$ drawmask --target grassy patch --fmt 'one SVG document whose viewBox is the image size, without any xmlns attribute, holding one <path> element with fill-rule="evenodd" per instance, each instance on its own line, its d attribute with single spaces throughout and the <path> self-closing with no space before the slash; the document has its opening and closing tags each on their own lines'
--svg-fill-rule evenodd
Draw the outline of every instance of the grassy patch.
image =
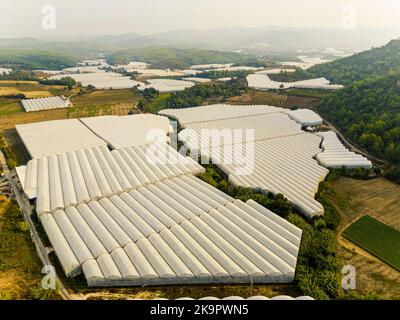
<svg viewBox="0 0 400 320">
<path fill-rule="evenodd" d="M 69 108 L 67 112 L 67 117 L 70 118 L 76 118 L 93 117 L 101 115 L 110 115 L 112 114 L 112 110 L 111 106 L 98 106 L 94 105 L 96 106 L 78 107 L 80 108 L 73 107 Z"/>
<path fill-rule="evenodd" d="M 235 285 L 218 284 L 214 285 L 182 285 L 149 287 L 131 288 L 127 288 L 99 289 L 95 290 L 91 289 L 85 289 L 78 292 L 83 295 L 89 300 L 98 300 L 102 299 L 115 300 L 124 300 L 128 298 L 135 299 L 149 299 L 160 298 L 175 299 L 183 297 L 191 297 L 197 299 L 204 297 L 211 296 L 222 298 L 229 296 L 235 296 L 248 297 L 256 295 L 261 295 L 269 297 L 280 295 L 298 296 L 302 294 L 295 285 L 289 284 L 245 285 Z"/>
<path fill-rule="evenodd" d="M 300 97 L 305 97 L 322 99 L 330 94 L 330 92 L 317 90 L 309 89 L 287 89 L 289 90 L 285 90 L 285 92 L 286 94 Z"/>
<path fill-rule="evenodd" d="M 27 112 L 16 112 L 0 116 L 0 130 L 15 129 L 15 125 L 19 124 L 23 124 L 37 122 L 53 120 L 65 119 L 66 117 L 67 109 L 54 109 L 50 110 L 41 111 L 25 113 Z"/>
<path fill-rule="evenodd" d="M 71 99 L 74 106 L 75 107 L 106 106 L 116 105 L 118 104 L 129 103 L 133 105 L 136 105 L 138 98 L 135 92 L 131 89 L 121 89 L 119 90 L 97 90 L 77 95 Z"/>
<path fill-rule="evenodd" d="M 33 82 L 16 82 L 14 83 L 0 83 L 0 96 L 6 96 L 22 94 L 28 99 L 35 98 L 39 98 L 52 96 L 57 95 L 63 95 L 68 96 L 75 92 L 72 90 L 68 90 L 66 87 L 57 85 L 44 85 Z"/>
<path fill-rule="evenodd" d="M 17 133 L 15 129 L 11 130 L 5 130 L 3 131 L 3 135 L 6 140 L 7 144 L 9 148 L 16 165 L 17 166 L 24 165 L 28 163 L 31 158 L 26 148 L 21 139 Z"/>
<path fill-rule="evenodd" d="M 169 93 L 161 93 L 157 98 L 152 101 L 147 105 L 146 105 L 144 110 L 147 112 L 156 113 L 165 108 L 165 103 L 168 98 L 170 98 L 171 94 Z"/>
<path fill-rule="evenodd" d="M 369 216 L 364 216 L 348 227 L 343 233 L 346 238 L 368 252 L 372 254 L 396 269 L 400 271 L 400 232 L 392 228 Z"/>
<path fill-rule="evenodd" d="M 0 149 L 4 155 L 6 159 L 7 164 L 10 169 L 13 169 L 18 165 L 17 158 L 12 148 L 10 148 L 9 144 L 5 137 L 2 135 L 0 135 Z"/>
<path fill-rule="evenodd" d="M 15 113 L 22 112 L 22 110 L 19 104 L 19 100 L 18 99 L 14 99 L 4 98 L 0 97 L 0 116 L 7 115 Z"/>
<path fill-rule="evenodd" d="M 45 290 L 41 288 L 41 270 L 42 266 L 30 237 L 29 228 L 27 224 L 23 219 L 18 206 L 15 201 L 11 201 L 3 196 L 0 200 L 0 300 L 5 299 L 48 299 L 55 298 L 53 290 Z"/>
</svg>

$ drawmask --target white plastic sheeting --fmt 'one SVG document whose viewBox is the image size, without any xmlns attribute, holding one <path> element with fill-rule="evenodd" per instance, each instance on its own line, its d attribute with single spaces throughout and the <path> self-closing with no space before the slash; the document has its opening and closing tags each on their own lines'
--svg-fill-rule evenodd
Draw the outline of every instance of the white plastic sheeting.
<svg viewBox="0 0 400 320">
<path fill-rule="evenodd" d="M 224 82 L 230 81 L 233 79 L 230 77 L 226 77 L 224 78 L 218 78 L 217 81 Z"/>
<path fill-rule="evenodd" d="M 54 109 L 65 108 L 69 107 L 70 103 L 67 98 L 60 96 L 61 97 L 57 96 L 58 97 L 53 97 L 43 98 L 33 99 L 21 100 L 21 104 L 22 104 L 26 112 L 30 112 L 46 110 Z"/>
<path fill-rule="evenodd" d="M 237 152 L 232 155 L 232 150 L 221 145 L 214 148 L 199 150 L 194 150 L 209 159 L 227 175 L 231 184 L 255 189 L 276 194 L 283 194 L 297 209 L 308 217 L 324 214 L 324 210 L 322 205 L 313 198 L 318 190 L 319 183 L 323 181 L 328 173 L 327 169 L 321 167 L 313 157 L 321 151 L 319 147 L 321 139 L 313 134 L 304 133 L 296 135 L 258 141 L 254 142 L 254 155 L 246 155 L 246 145 L 235 145 Z M 249 167 L 249 156 L 252 156 L 253 167 Z"/>
<path fill-rule="evenodd" d="M 37 158 L 69 152 L 75 151 L 84 148 L 106 145 L 104 141 L 98 137 L 77 119 L 69 119 L 65 120 L 57 120 L 33 123 L 28 124 L 16 125 L 16 129 L 26 148 L 32 158 Z"/>
<path fill-rule="evenodd" d="M 193 82 L 196 83 L 207 83 L 212 81 L 212 80 L 208 78 L 193 77 L 189 77 L 187 78 L 182 78 L 182 80 L 187 81 Z"/>
<path fill-rule="evenodd" d="M 166 144 L 154 144 L 146 146 L 140 146 L 111 151 L 104 147 L 95 147 L 33 160 L 28 163 L 24 189 L 29 199 L 37 195 L 36 208 L 38 215 L 42 214 L 104 197 L 122 193 L 146 185 L 188 173 L 198 174 L 204 171 L 203 167 L 191 159 L 182 156 Z"/>
<path fill-rule="evenodd" d="M 165 79 L 150 79 L 146 80 L 149 84 L 143 84 L 138 87 L 139 90 L 143 90 L 147 88 L 152 88 L 162 93 L 169 92 L 173 92 L 182 91 L 195 85 L 195 83 L 188 81 L 179 80 Z"/>
<path fill-rule="evenodd" d="M 16 173 L 21 184 L 24 188 L 25 183 L 27 170 L 27 166 L 23 165 L 25 166 L 19 166 L 15 168 L 16 172 Z"/>
<path fill-rule="evenodd" d="M 228 64 L 209 64 L 193 65 L 189 68 L 191 69 L 198 70 L 207 70 L 207 69 L 211 70 L 224 68 L 228 68 L 232 66 L 234 64 L 230 63 Z"/>
<path fill-rule="evenodd" d="M 6 68 L 0 68 L 0 75 L 6 75 L 12 72 L 12 69 Z"/>
<path fill-rule="evenodd" d="M 247 187 L 275 194 L 283 194 L 294 206 L 308 217 L 324 214 L 324 210 L 322 205 L 314 199 L 320 183 L 328 175 L 328 170 L 320 166 L 314 157 L 323 150 L 320 149 L 321 138 L 303 131 L 300 124 L 293 120 L 286 114 L 284 109 L 261 106 L 244 106 L 238 107 L 240 111 L 229 112 L 230 106 L 220 107 L 225 113 L 209 112 L 221 106 L 203 107 L 162 111 L 161 113 L 177 119 L 186 128 L 179 133 L 179 139 L 191 150 L 201 155 L 203 160 L 209 160 L 220 168 L 228 177 L 230 182 L 234 185 Z M 232 132 L 238 129 L 242 129 L 242 137 L 238 141 L 222 134 L 227 129 Z M 246 129 L 254 130 L 254 136 L 246 136 Z M 252 145 L 254 142 L 254 154 L 250 154 Z M 263 109 L 271 111 L 259 114 Z M 246 117 L 245 110 L 250 111 Z"/>
<path fill-rule="evenodd" d="M 307 109 L 297 109 L 299 110 L 294 110 L 286 112 L 290 118 L 291 118 L 304 127 L 305 126 L 316 126 L 321 125 L 323 124 L 323 120 L 318 114 L 311 110 Z"/>
<path fill-rule="evenodd" d="M 273 69 L 263 70 L 255 72 L 255 74 L 275 74 L 288 73 L 292 73 L 296 71 L 295 69 L 280 68 L 277 68 Z"/>
<path fill-rule="evenodd" d="M 183 70 L 155 69 L 132 69 L 128 70 L 131 72 L 135 72 L 139 73 L 141 77 L 179 77 L 187 75 L 187 73 Z"/>
<path fill-rule="evenodd" d="M 344 87 L 341 85 L 331 85 L 329 80 L 325 79 L 326 78 L 321 78 L 306 80 L 291 82 L 280 82 L 271 80 L 267 74 L 252 74 L 247 76 L 247 80 L 249 88 L 261 89 L 259 90 L 278 89 L 301 88 L 317 89 L 336 90 Z"/>
<path fill-rule="evenodd" d="M 218 283 L 284 283 L 293 281 L 301 237 L 301 230 L 253 201 L 248 204 L 232 198 L 215 188 L 189 174 L 155 183 L 135 190 L 62 210 L 57 210 L 52 214 L 41 214 L 40 218 L 66 273 L 72 275 L 75 270 L 82 269 L 89 286 L 109 286 Z"/>
<path fill-rule="evenodd" d="M 85 87 L 92 85 L 98 89 L 123 89 L 132 88 L 143 84 L 134 80 L 133 80 L 128 76 L 123 76 L 120 74 L 112 72 L 105 72 L 100 70 L 96 67 L 78 67 L 80 68 L 68 70 L 74 72 L 80 71 L 83 72 L 82 69 L 90 71 L 92 73 L 74 73 L 66 75 L 56 75 L 49 78 L 57 80 L 67 76 L 72 78 L 76 81 L 81 83 Z"/>
<path fill-rule="evenodd" d="M 114 149 L 118 149 L 126 147 L 142 145 L 161 141 L 166 142 L 168 133 L 170 132 L 170 126 L 168 118 L 150 114 L 137 114 L 139 115 L 117 116 L 108 116 L 88 118 L 82 118 L 81 120 L 91 131 L 104 140 Z M 156 138 L 158 141 L 154 141 Z"/>
<path fill-rule="evenodd" d="M 243 71 L 256 71 L 264 69 L 262 67 L 258 67 L 242 66 L 230 66 L 232 67 L 227 67 L 215 69 L 213 70 L 218 71 L 226 71 L 230 72 Z"/>
<path fill-rule="evenodd" d="M 344 167 L 349 168 L 372 168 L 372 162 L 363 156 L 350 151 L 343 145 L 337 136 L 335 132 L 331 131 L 326 132 L 321 132 L 317 134 L 323 138 L 322 144 L 323 152 L 317 155 L 317 159 L 320 164 L 328 168 L 340 168 Z"/>
<path fill-rule="evenodd" d="M 178 120 L 181 126 L 184 127 L 192 123 L 207 122 L 219 120 L 247 117 L 281 112 L 285 110 L 277 107 L 262 105 L 242 106 L 221 104 L 217 104 L 215 105 L 210 105 L 198 107 L 181 109 L 165 109 L 159 112 L 160 115 L 164 115 Z"/>
<path fill-rule="evenodd" d="M 199 146 L 203 142 L 208 140 L 212 148 L 222 145 L 277 138 L 301 134 L 305 134 L 301 129 L 301 125 L 292 120 L 285 113 L 273 113 L 269 114 L 261 114 L 261 115 L 227 119 L 215 121 L 194 123 L 190 124 L 187 128 L 179 133 L 179 139 L 191 146 L 197 142 Z"/>
</svg>

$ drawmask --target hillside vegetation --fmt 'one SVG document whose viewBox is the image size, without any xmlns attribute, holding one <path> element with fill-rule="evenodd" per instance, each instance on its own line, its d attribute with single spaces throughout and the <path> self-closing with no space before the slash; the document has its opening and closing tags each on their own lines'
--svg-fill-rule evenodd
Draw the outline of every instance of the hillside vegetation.
<svg viewBox="0 0 400 320">
<path fill-rule="evenodd" d="M 27 50 L 23 49 L 6 49 L 0 48 L 0 65 L 9 65 L 13 67 L 17 66 L 16 67 L 29 70 L 40 69 L 50 70 L 55 69 L 57 70 L 74 66 L 78 62 L 83 58 L 80 55 L 71 53 L 63 53 L 54 51 L 45 51 L 38 49 L 31 49 Z"/>
<path fill-rule="evenodd" d="M 353 83 L 353 84 L 327 97 L 318 110 L 327 120 L 333 122 L 343 133 L 348 138 L 353 142 L 375 155 L 385 158 L 393 162 L 400 163 L 400 72 L 393 72 L 386 76 L 377 76 Z"/>
<path fill-rule="evenodd" d="M 220 101 L 224 101 L 229 98 L 240 95 L 245 92 L 246 92 L 247 88 L 242 78 L 241 79 L 233 80 L 222 83 L 202 84 L 192 87 L 176 93 L 173 93 L 169 98 L 165 100 L 165 108 L 187 108 L 199 106 L 205 104 L 206 102 L 211 103 Z"/>
<path fill-rule="evenodd" d="M 362 52 L 349 57 L 340 59 L 332 62 L 314 66 L 307 70 L 308 76 L 317 77 L 325 77 L 334 83 L 348 85 L 354 82 L 373 76 L 381 76 L 387 74 L 391 71 L 396 70 L 400 70 L 400 40 L 393 40 L 385 46 Z"/>
<path fill-rule="evenodd" d="M 200 64 L 223 63 L 243 63 L 255 57 L 246 55 L 237 53 L 208 50 L 186 49 L 162 48 L 143 48 L 138 49 L 131 49 L 119 51 L 111 54 L 106 57 L 109 64 L 120 64 L 127 63 L 130 61 L 142 61 L 150 64 L 155 68 L 185 69 L 193 65 Z"/>
</svg>

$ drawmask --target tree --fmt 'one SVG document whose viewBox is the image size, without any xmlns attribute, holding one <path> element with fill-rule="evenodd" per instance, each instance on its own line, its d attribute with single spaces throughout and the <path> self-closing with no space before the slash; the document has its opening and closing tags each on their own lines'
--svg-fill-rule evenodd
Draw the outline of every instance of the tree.
<svg viewBox="0 0 400 320">
<path fill-rule="evenodd" d="M 137 105 L 137 108 L 141 111 L 143 112 L 145 108 L 145 103 L 141 100 L 140 100 Z"/>
</svg>

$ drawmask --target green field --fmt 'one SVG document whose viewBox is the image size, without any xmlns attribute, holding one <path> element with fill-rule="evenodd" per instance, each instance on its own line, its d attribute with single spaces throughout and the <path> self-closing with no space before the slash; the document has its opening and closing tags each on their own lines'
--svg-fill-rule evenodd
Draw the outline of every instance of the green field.
<svg viewBox="0 0 400 320">
<path fill-rule="evenodd" d="M 145 111 L 148 112 L 156 113 L 159 111 L 165 108 L 165 104 L 166 100 L 172 95 L 169 93 L 160 93 L 158 97 L 147 105 L 146 104 Z"/>
<path fill-rule="evenodd" d="M 400 271 L 400 232 L 388 226 L 369 216 L 364 216 L 348 227 L 342 234 L 349 240 L 368 252 L 372 254 L 396 269 Z"/>
</svg>

